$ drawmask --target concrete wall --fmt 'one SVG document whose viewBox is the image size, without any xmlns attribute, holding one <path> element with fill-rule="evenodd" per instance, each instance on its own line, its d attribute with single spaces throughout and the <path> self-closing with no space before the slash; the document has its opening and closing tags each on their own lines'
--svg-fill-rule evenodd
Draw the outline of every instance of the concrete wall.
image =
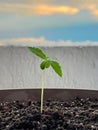
<svg viewBox="0 0 98 130">
<path fill-rule="evenodd" d="M 42 48 L 45 53 L 52 57 L 60 62 L 62 67 L 63 73 L 63 78 L 59 78 L 53 71 L 51 68 L 47 70 L 46 69 L 45 83 L 45 87 L 48 88 L 69 88 L 74 89 L 72 88 L 79 89 L 91 89 L 98 90 L 98 47 L 85 47 L 81 48 L 75 47 L 56 47 L 52 48 Z M 39 59 L 34 55 L 25 47 L 0 47 L 0 89 L 6 89 L 33 88 L 40 88 L 41 86 L 41 72 L 39 67 L 40 59 Z"/>
</svg>

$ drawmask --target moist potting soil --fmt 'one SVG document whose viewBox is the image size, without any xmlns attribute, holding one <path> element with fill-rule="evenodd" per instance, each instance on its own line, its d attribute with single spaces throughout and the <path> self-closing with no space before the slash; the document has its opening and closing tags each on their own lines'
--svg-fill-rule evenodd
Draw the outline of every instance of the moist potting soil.
<svg viewBox="0 0 98 130">
<path fill-rule="evenodd" d="M 44 108 L 42 114 L 40 112 L 40 102 L 38 101 L 31 101 L 19 102 L 21 101 L 6 102 L 0 103 L 0 130 L 98 130 L 98 99 L 92 99 L 88 98 L 84 99 L 79 98 L 75 98 L 74 100 L 67 102 L 69 101 L 54 101 L 50 100 L 44 101 Z"/>
</svg>

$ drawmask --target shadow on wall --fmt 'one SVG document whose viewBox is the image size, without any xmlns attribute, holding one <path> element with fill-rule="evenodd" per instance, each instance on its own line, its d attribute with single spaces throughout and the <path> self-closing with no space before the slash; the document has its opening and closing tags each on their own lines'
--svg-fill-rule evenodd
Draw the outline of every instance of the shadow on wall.
<svg viewBox="0 0 98 130">
<path fill-rule="evenodd" d="M 49 99 L 54 100 L 70 100 L 78 96 L 78 97 L 85 98 L 89 97 L 92 98 L 98 98 L 98 91 L 90 90 L 81 90 L 75 89 L 77 90 L 73 89 L 45 89 L 44 101 L 45 100 Z M 39 100 L 40 100 L 40 91 L 42 90 L 38 89 L 26 89 L 20 90 L 21 89 L 17 90 L 0 90 L 0 101 L 8 101 L 19 100 L 23 101 L 28 100 L 30 99 L 34 101 Z"/>
</svg>

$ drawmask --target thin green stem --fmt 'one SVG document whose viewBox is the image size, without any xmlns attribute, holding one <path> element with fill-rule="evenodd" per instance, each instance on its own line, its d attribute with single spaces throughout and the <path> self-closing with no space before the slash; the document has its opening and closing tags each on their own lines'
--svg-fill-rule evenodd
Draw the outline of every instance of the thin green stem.
<svg viewBox="0 0 98 130">
<path fill-rule="evenodd" d="M 43 106 L 44 94 L 44 82 L 45 70 L 43 70 L 42 73 L 42 82 L 41 95 L 41 114 L 43 110 Z"/>
</svg>

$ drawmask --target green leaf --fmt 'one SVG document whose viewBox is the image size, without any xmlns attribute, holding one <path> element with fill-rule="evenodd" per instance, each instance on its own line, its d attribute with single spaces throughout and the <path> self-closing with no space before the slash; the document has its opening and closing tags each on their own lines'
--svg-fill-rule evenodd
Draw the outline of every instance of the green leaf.
<svg viewBox="0 0 98 130">
<path fill-rule="evenodd" d="M 50 67 L 50 62 L 51 61 L 47 60 L 46 61 L 45 67 L 48 68 Z"/>
<path fill-rule="evenodd" d="M 61 77 L 62 77 L 62 71 L 61 67 L 58 62 L 54 61 L 52 61 L 50 62 L 51 66 L 56 73 Z"/>
<path fill-rule="evenodd" d="M 46 61 L 42 61 L 40 65 L 40 67 L 43 71 L 45 69 Z"/>
<path fill-rule="evenodd" d="M 41 49 L 33 47 L 28 47 L 29 50 L 37 56 L 43 59 L 47 59 L 47 56 L 43 53 Z"/>
<path fill-rule="evenodd" d="M 42 70 L 46 68 L 49 68 L 50 66 L 50 61 L 49 60 L 45 60 L 41 62 L 40 67 Z"/>
</svg>

